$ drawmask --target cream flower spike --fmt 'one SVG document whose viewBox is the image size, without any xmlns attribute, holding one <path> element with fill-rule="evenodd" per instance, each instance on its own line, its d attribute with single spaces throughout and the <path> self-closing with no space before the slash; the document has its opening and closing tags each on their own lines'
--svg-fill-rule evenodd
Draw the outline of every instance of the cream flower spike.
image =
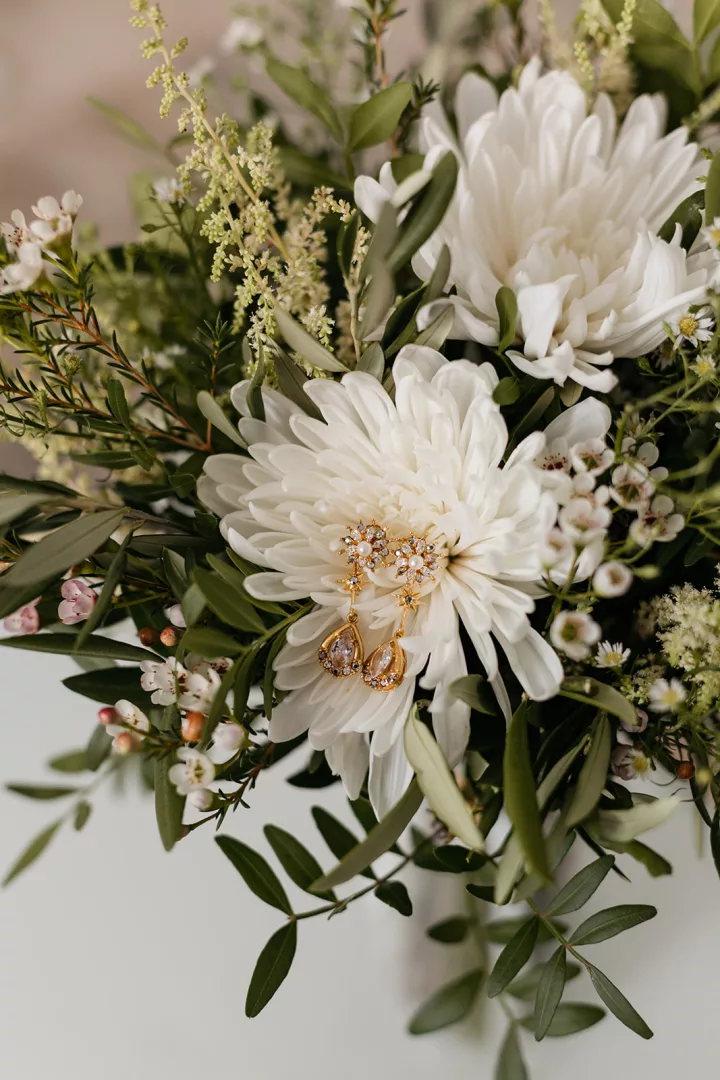
<svg viewBox="0 0 720 1080">
<path fill-rule="evenodd" d="M 326 379 L 306 382 L 305 389 L 324 419 L 312 419 L 276 391 L 263 387 L 266 423 L 249 416 L 246 382 L 233 389 L 233 401 L 242 416 L 239 426 L 251 458 L 225 453 L 208 459 L 198 489 L 202 501 L 222 518 L 222 533 L 233 549 L 264 570 L 247 578 L 247 589 L 259 598 L 282 601 L 311 597 L 316 608 L 289 628 L 286 643 L 275 660 L 276 686 L 288 694 L 273 711 L 269 732 L 273 741 L 287 741 L 307 730 L 311 747 L 326 752 L 331 767 L 341 774 L 349 795 L 356 798 L 370 763 L 369 792 L 376 811 L 382 817 L 401 795 L 413 773 L 404 755 L 402 732 L 417 685 L 433 693 L 433 728 L 451 765 L 461 760 L 469 735 L 469 707 L 449 694 L 450 683 L 468 672 L 459 629 L 462 622 L 503 708 L 509 704 L 499 673 L 498 645 L 529 697 L 540 700 L 554 696 L 564 675 L 557 655 L 530 623 L 535 597 L 542 592 L 544 539 L 557 518 L 558 502 L 533 458 L 542 448 L 538 434 L 503 465 L 509 433 L 492 394 L 498 380 L 492 365 L 447 360 L 429 347 L 407 346 L 394 362 L 395 401 L 371 375 L 353 371 L 339 383 Z M 348 566 L 344 540 L 349 522 L 381 522 L 391 537 L 424 537 L 434 547 L 432 572 L 411 583 L 415 603 L 401 625 L 406 667 L 390 692 L 380 693 L 363 676 L 330 678 L 317 659 L 323 641 L 349 617 L 350 597 L 337 585 Z M 398 592 L 410 584 L 390 564 L 365 569 L 365 583 L 354 601 L 366 657 L 395 637 L 399 619 Z"/>
<path fill-rule="evenodd" d="M 440 109 L 431 105 L 422 122 L 421 141 L 427 171 L 449 149 L 459 157 L 460 169 L 455 197 L 441 225 L 414 258 L 413 268 L 422 280 L 429 278 L 444 244 L 451 252 L 451 277 L 457 295 L 433 302 L 419 314 L 424 327 L 450 304 L 455 312 L 452 336 L 493 346 L 497 341 L 496 292 L 502 284 L 513 288 L 518 302 L 517 347 L 507 354 L 521 372 L 562 385 L 569 379 L 598 392 L 607 392 L 617 381 L 609 366 L 615 357 L 637 357 L 657 347 L 667 337 L 663 325 L 702 300 L 717 271 L 717 262 L 704 237 L 686 254 L 680 245 L 681 230 L 667 243 L 656 233 L 682 200 L 699 188 L 703 163 L 683 126 L 664 136 L 666 106 L 660 95 L 637 97 L 619 128 L 608 97 L 601 94 L 589 116 L 584 92 L 569 73 L 556 71 L 543 74 L 537 58 L 525 67 L 517 89 L 507 89 L 499 98 L 489 82 L 471 73 L 460 80 L 456 102 L 459 143 Z M 357 204 L 374 221 L 397 186 L 386 163 L 377 182 L 366 176 L 357 179 L 355 193 Z"/>
</svg>

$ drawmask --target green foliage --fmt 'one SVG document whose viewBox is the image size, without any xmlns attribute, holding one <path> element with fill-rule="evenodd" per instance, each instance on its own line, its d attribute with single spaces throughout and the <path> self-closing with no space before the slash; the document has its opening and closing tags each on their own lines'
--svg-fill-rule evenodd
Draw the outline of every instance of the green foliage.
<svg viewBox="0 0 720 1080">
<path fill-rule="evenodd" d="M 421 1006 L 413 1016 L 408 1026 L 409 1033 L 415 1035 L 426 1034 L 443 1029 L 464 1019 L 470 1012 L 478 997 L 484 976 L 482 969 L 478 969 L 469 972 L 463 976 L 445 985 Z"/>
<path fill-rule="evenodd" d="M 232 837 L 222 835 L 215 838 L 219 847 L 242 877 L 253 893 L 266 903 L 292 916 L 292 908 L 285 892 L 279 880 L 264 858 L 247 845 Z"/>
<path fill-rule="evenodd" d="M 295 955 L 297 943 L 297 922 L 290 921 L 272 936 L 262 951 L 255 966 L 246 997 L 245 1014 L 250 1018 L 257 1016 L 273 997 L 288 974 Z"/>
</svg>

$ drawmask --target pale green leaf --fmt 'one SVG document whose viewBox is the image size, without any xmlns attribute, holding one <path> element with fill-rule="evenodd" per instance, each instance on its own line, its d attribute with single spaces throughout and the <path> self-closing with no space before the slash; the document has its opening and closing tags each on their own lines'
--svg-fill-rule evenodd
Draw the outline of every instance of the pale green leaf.
<svg viewBox="0 0 720 1080">
<path fill-rule="evenodd" d="M 348 148 L 351 153 L 377 145 L 390 139 L 397 129 L 402 114 L 412 98 L 413 88 L 411 82 L 398 82 L 380 91 L 356 107 L 350 119 L 349 144 Z"/>
<path fill-rule="evenodd" d="M 592 736 L 589 750 L 578 779 L 567 814 L 567 824 L 569 828 L 581 822 L 595 809 L 605 787 L 610 761 L 612 742 L 612 734 L 607 716 L 603 713 L 599 718 Z"/>
<path fill-rule="evenodd" d="M 231 423 L 214 397 L 204 389 L 197 393 L 197 404 L 200 411 L 213 427 L 217 428 L 223 434 L 238 446 L 246 449 L 246 444 L 240 435 L 236 426 Z"/>
<path fill-rule="evenodd" d="M 277 327 L 286 343 L 310 365 L 325 371 L 334 372 L 347 372 L 347 367 L 328 350 L 285 310 L 278 305 L 274 311 Z"/>
</svg>

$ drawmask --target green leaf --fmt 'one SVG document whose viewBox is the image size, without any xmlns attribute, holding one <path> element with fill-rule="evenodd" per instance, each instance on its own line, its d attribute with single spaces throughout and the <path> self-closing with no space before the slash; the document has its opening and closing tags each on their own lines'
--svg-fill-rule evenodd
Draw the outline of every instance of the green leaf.
<svg viewBox="0 0 720 1080">
<path fill-rule="evenodd" d="M 221 631 L 206 627 L 187 629 L 181 640 L 180 646 L 183 655 L 190 651 L 200 653 L 203 657 L 214 658 L 225 656 L 235 656 L 244 651 L 244 647 L 234 639 Z"/>
<path fill-rule="evenodd" d="M 510 405 L 517 401 L 520 395 L 520 381 L 514 376 L 508 376 L 501 379 L 493 392 L 493 400 L 501 406 Z"/>
<path fill-rule="evenodd" d="M 76 635 L 71 633 L 42 633 L 31 635 L 22 635 L 0 640 L 0 646 L 64 655 L 135 661 L 148 660 L 158 661 L 159 655 L 143 648 L 97 635 L 90 635 L 80 649 L 76 649 Z M 70 680 L 64 680 L 66 686 Z"/>
<path fill-rule="evenodd" d="M 495 299 L 499 322 L 499 339 L 497 348 L 500 353 L 504 353 L 513 343 L 515 339 L 518 311 L 517 300 L 512 288 L 502 285 L 497 293 Z"/>
<path fill-rule="evenodd" d="M 656 877 L 672 874 L 672 866 L 667 859 L 640 841 L 634 840 L 624 844 L 614 846 L 613 849 L 629 855 L 637 861 L 644 865 L 650 875 Z"/>
<path fill-rule="evenodd" d="M 380 884 L 374 891 L 374 895 L 385 904 L 397 911 L 402 915 L 408 917 L 412 915 L 413 911 L 413 905 L 405 885 L 398 881 L 387 881 Z"/>
<path fill-rule="evenodd" d="M 283 350 L 275 349 L 274 362 L 279 388 L 283 395 L 301 408 L 308 416 L 322 421 L 322 413 L 303 389 L 309 377 Z"/>
<path fill-rule="evenodd" d="M 73 826 L 76 831 L 81 831 L 87 823 L 92 813 L 92 805 L 85 800 L 81 800 L 76 807 L 73 819 Z"/>
<path fill-rule="evenodd" d="M 79 653 L 92 632 L 111 609 L 114 592 L 123 577 L 126 563 L 126 554 L 127 548 L 132 538 L 132 533 L 128 533 L 120 546 L 107 570 L 103 586 L 92 611 L 81 627 L 76 639 L 75 652 Z"/>
<path fill-rule="evenodd" d="M 398 82 L 377 93 L 356 107 L 351 117 L 348 145 L 349 152 L 353 153 L 385 142 L 391 138 L 397 129 L 402 114 L 412 99 L 413 89 L 411 82 Z"/>
<path fill-rule="evenodd" d="M 549 881 L 551 876 L 546 853 L 532 767 L 529 754 L 527 730 L 527 706 L 524 701 L 516 711 L 509 724 L 503 760 L 503 785 L 506 810 L 530 867 L 541 877 Z"/>
<path fill-rule="evenodd" d="M 185 567 L 185 560 L 178 553 L 166 548 L 162 550 L 162 563 L 166 580 L 177 600 L 181 601 L 188 588 L 189 583 Z"/>
<path fill-rule="evenodd" d="M 608 1008 L 624 1025 L 644 1039 L 649 1039 L 653 1037 L 652 1031 L 630 1003 L 613 983 L 609 980 L 605 974 L 592 965 L 588 965 L 589 973 L 595 989 L 599 997 Z"/>
<path fill-rule="evenodd" d="M 458 163 L 454 154 L 449 151 L 435 165 L 431 179 L 411 208 L 401 227 L 398 240 L 388 259 L 388 270 L 394 275 L 407 264 L 415 253 L 435 231 L 443 219 L 452 199 L 457 179 Z"/>
<path fill-rule="evenodd" d="M 99 467 L 111 470 L 116 469 L 124 469 L 132 467 L 137 463 L 134 455 L 130 453 L 119 451 L 99 451 L 92 453 L 71 455 L 73 460 L 84 465 Z"/>
<path fill-rule="evenodd" d="M 705 191 L 705 220 L 711 224 L 716 217 L 720 216 L 720 153 L 715 153 L 710 164 L 707 176 Z"/>
<path fill-rule="evenodd" d="M 251 891 L 266 903 L 292 916 L 292 908 L 285 892 L 279 880 L 264 858 L 251 848 L 235 838 L 223 835 L 215 838 L 217 844 L 243 878 Z"/>
<path fill-rule="evenodd" d="M 465 940 L 474 921 L 465 917 L 455 916 L 441 921 L 432 925 L 426 931 L 428 937 L 439 942 L 446 943 L 458 943 Z"/>
<path fill-rule="evenodd" d="M 87 764 L 86 753 L 83 748 L 82 750 L 73 751 L 53 757 L 48 763 L 49 767 L 55 771 L 66 773 L 79 773 L 87 770 Z"/>
<path fill-rule="evenodd" d="M 561 1037 L 577 1033 L 595 1025 L 606 1015 L 604 1010 L 597 1006 L 574 1002 L 559 1005 L 546 1034 L 551 1037 Z M 520 1023 L 525 1027 L 533 1031 L 535 1030 L 535 1016 L 528 1016 L 520 1019 Z"/>
<path fill-rule="evenodd" d="M 375 377 L 378 381 L 382 381 L 385 367 L 385 359 L 382 348 L 379 342 L 374 342 L 365 349 L 357 366 L 356 370 L 365 372 Z"/>
<path fill-rule="evenodd" d="M 453 873 L 466 873 L 478 870 L 487 863 L 487 856 L 475 851 L 471 851 L 464 847 L 454 844 L 434 848 L 434 857 L 439 861 L 443 868 Z"/>
<path fill-rule="evenodd" d="M 72 566 L 83 562 L 107 541 L 120 524 L 125 514 L 124 508 L 84 515 L 57 529 L 30 546 L 24 554 L 3 577 L 0 583 L 0 619 L 16 609 L 18 605 L 18 595 L 35 586 L 43 585 L 60 576 Z"/>
<path fill-rule="evenodd" d="M 469 1013 L 478 997 L 484 974 L 482 970 L 476 969 L 444 986 L 422 1005 L 413 1016 L 408 1026 L 409 1033 L 415 1035 L 427 1034 L 447 1027 L 462 1020 Z"/>
<path fill-rule="evenodd" d="M 235 587 L 226 579 L 198 567 L 193 572 L 193 583 L 198 586 L 211 610 L 227 625 L 246 632 L 264 633 L 267 628 L 243 591 Z"/>
<path fill-rule="evenodd" d="M 62 821 L 57 821 L 46 828 L 33 839 L 9 870 L 2 882 L 3 887 L 6 886 L 37 860 L 51 842 Z"/>
<path fill-rule="evenodd" d="M 322 874 L 322 869 L 312 854 L 293 836 L 281 828 L 268 824 L 264 829 L 265 835 L 281 865 L 290 878 L 298 887 L 307 892 L 311 891 L 310 887 Z M 326 892 L 321 895 L 326 899 L 335 900 L 333 892 Z"/>
<path fill-rule="evenodd" d="M 265 410 L 262 389 L 265 380 L 266 370 L 266 365 L 264 357 L 264 352 L 260 350 L 257 357 L 254 371 L 251 378 L 247 393 L 247 405 L 252 417 L 265 422 Z"/>
<path fill-rule="evenodd" d="M 604 789 L 610 762 L 612 739 L 610 725 L 606 715 L 602 713 L 597 722 L 588 753 L 579 776 L 570 806 L 567 812 L 567 826 L 570 828 L 582 821 L 595 809 Z"/>
<path fill-rule="evenodd" d="M 315 823 L 329 849 L 336 858 L 344 860 L 347 855 L 363 845 L 367 840 L 360 844 L 352 832 L 341 822 L 322 807 L 314 806 L 311 811 Z M 324 892 L 327 887 L 327 878 L 332 875 L 328 875 L 313 884 L 313 893 L 320 887 Z M 370 878 L 376 877 L 367 863 L 363 868 L 356 871 Z"/>
<path fill-rule="evenodd" d="M 346 852 L 346 856 L 338 856 L 342 861 L 329 873 L 313 883 L 312 892 L 318 893 L 348 881 L 370 865 L 376 859 L 390 849 L 402 834 L 419 809 L 422 802 L 422 793 L 414 780 L 403 796 L 388 813 L 369 833 L 364 841 Z"/>
<path fill-rule="evenodd" d="M 511 918 L 494 920 L 486 925 L 485 932 L 488 940 L 497 944 L 505 944 L 509 943 L 526 921 L 526 917 L 515 917 Z M 538 927 L 538 943 L 553 939 L 553 935 L 551 931 L 542 920 Z M 566 931 L 568 925 L 559 920 L 551 920 L 553 927 L 561 933 Z"/>
<path fill-rule="evenodd" d="M 146 711 L 151 705 L 150 695 L 140 686 L 140 670 L 135 667 L 110 667 L 98 669 L 68 677 L 62 680 L 63 685 L 74 692 L 102 704 L 113 705 L 117 700 L 126 699 Z"/>
<path fill-rule="evenodd" d="M 111 377 L 107 384 L 107 400 L 108 406 L 115 419 L 129 431 L 132 427 L 131 417 L 129 408 L 124 389 L 119 379 L 115 377 Z"/>
<path fill-rule="evenodd" d="M 288 974 L 295 955 L 297 943 L 297 921 L 290 921 L 271 937 L 260 954 L 253 973 L 246 997 L 245 1014 L 250 1018 L 257 1016 L 272 998 Z"/>
<path fill-rule="evenodd" d="M 5 786 L 8 791 L 30 799 L 47 801 L 67 797 L 76 793 L 78 789 L 76 787 L 55 785 L 36 785 L 17 783 L 8 783 Z"/>
<path fill-rule="evenodd" d="M 205 390 L 199 390 L 196 399 L 199 410 L 212 426 L 216 428 L 235 444 L 245 449 L 246 445 L 235 425 L 233 425 L 213 396 Z"/>
<path fill-rule="evenodd" d="M 675 210 L 665 222 L 658 232 L 658 236 L 667 243 L 672 241 L 677 223 L 682 226 L 682 234 L 681 245 L 684 250 L 689 251 L 697 236 L 703 223 L 702 216 L 704 205 L 704 194 L 702 190 L 693 193 L 681 202 Z"/>
<path fill-rule="evenodd" d="M 566 950 L 564 945 L 560 945 L 543 969 L 536 997 L 534 1015 L 536 1041 L 541 1041 L 547 1033 L 560 1002 L 565 985 L 566 973 Z"/>
<path fill-rule="evenodd" d="M 505 992 L 519 1000 L 535 999 L 545 966 L 543 963 L 539 963 L 520 976 L 507 987 Z M 566 983 L 577 977 L 581 972 L 581 966 L 571 961 L 566 964 L 565 979 Z"/>
<path fill-rule="evenodd" d="M 630 728 L 638 725 L 636 708 L 616 689 L 591 678 L 572 678 L 565 680 L 559 691 L 561 695 L 590 705 L 615 715 Z"/>
<path fill-rule="evenodd" d="M 720 23 L 720 0 L 694 0 L 693 11 L 693 26 L 695 43 L 700 45 L 708 36 Z"/>
<path fill-rule="evenodd" d="M 111 750 L 112 744 L 112 740 L 105 728 L 102 724 L 97 724 L 90 737 L 85 752 L 87 770 L 96 772 L 107 758 Z"/>
<path fill-rule="evenodd" d="M 49 495 L 42 492 L 27 493 L 19 492 L 4 492 L 0 493 L 0 526 L 7 524 L 22 516 L 29 510 L 48 501 Z"/>
<path fill-rule="evenodd" d="M 418 783 L 434 813 L 460 840 L 473 850 L 484 850 L 484 840 L 476 825 L 469 807 L 460 792 L 454 777 L 440 748 L 429 729 L 419 718 L 418 707 L 414 704 L 405 726 L 404 744 L 407 757 L 417 776 Z"/>
<path fill-rule="evenodd" d="M 565 914 L 578 910 L 588 901 L 600 885 L 616 861 L 613 856 L 606 855 L 587 865 L 576 874 L 569 881 L 546 909 L 546 914 L 550 915 Z"/>
<path fill-rule="evenodd" d="M 190 584 L 181 599 L 181 609 L 185 623 L 188 628 L 192 628 L 197 621 L 201 618 L 206 606 L 206 599 L 203 592 L 197 584 Z"/>
<path fill-rule="evenodd" d="M 415 339 L 414 344 L 421 345 L 438 350 L 442 348 L 452 328 L 454 320 L 454 310 L 452 305 L 446 305 L 437 316 Z"/>
<path fill-rule="evenodd" d="M 594 914 L 584 921 L 574 932 L 569 943 L 576 946 L 582 945 L 595 944 L 615 936 L 644 922 L 656 916 L 658 910 L 650 905 L 632 905 L 628 904 L 610 907 Z"/>
<path fill-rule="evenodd" d="M 489 977 L 487 988 L 487 996 L 493 998 L 503 991 L 530 959 L 538 938 L 539 920 L 534 915 L 523 923 L 502 951 Z"/>
<path fill-rule="evenodd" d="M 266 64 L 266 69 L 269 76 L 285 94 L 322 122 L 339 142 L 343 142 L 343 134 L 341 122 L 325 91 L 301 70 L 281 62 L 273 57 L 269 57 Z"/>
<path fill-rule="evenodd" d="M 473 709 L 481 713 L 489 715 L 497 715 L 497 703 L 494 695 L 486 680 L 481 675 L 469 675 L 457 679 L 450 683 L 448 690 L 450 694 L 469 705 Z"/>
<path fill-rule="evenodd" d="M 507 1034 L 501 1048 L 495 1072 L 495 1080 L 528 1080 L 528 1073 L 522 1056 L 515 1022 L 509 1025 Z"/>
<path fill-rule="evenodd" d="M 711 852 L 716 870 L 720 876 L 720 804 L 716 809 L 714 813 L 710 830 L 710 842 Z"/>
<path fill-rule="evenodd" d="M 158 141 L 137 122 L 121 110 L 92 96 L 88 96 L 86 100 L 107 118 L 128 141 L 140 148 L 146 150 L 154 150 L 161 154 L 163 150 Z"/>
<path fill-rule="evenodd" d="M 384 322 L 396 296 L 394 279 L 383 262 L 377 261 L 372 271 L 372 279 L 365 297 L 362 319 L 357 331 L 357 335 L 360 340 L 364 341 Z"/>
<path fill-rule="evenodd" d="M 274 311 L 275 319 L 279 330 L 286 343 L 310 365 L 325 371 L 334 372 L 347 372 L 348 368 L 328 350 L 285 310 L 277 304 Z"/>
<path fill-rule="evenodd" d="M 182 829 L 182 821 L 186 798 L 179 794 L 169 777 L 169 771 L 177 761 L 176 753 L 172 752 L 154 759 L 154 795 L 157 826 L 164 849 L 170 852 L 180 837 Z M 170 705 L 164 711 L 159 726 L 162 731 L 171 731 L 179 715 L 176 705 Z"/>
<path fill-rule="evenodd" d="M 714 83 L 720 80 L 720 37 L 718 37 L 712 47 L 707 63 L 707 73 L 709 82 Z M 708 222 L 713 221 L 708 216 Z"/>
</svg>

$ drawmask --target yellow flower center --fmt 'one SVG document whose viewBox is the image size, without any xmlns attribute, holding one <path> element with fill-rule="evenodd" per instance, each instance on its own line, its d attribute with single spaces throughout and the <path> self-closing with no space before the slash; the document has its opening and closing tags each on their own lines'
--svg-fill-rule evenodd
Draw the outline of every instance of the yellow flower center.
<svg viewBox="0 0 720 1080">
<path fill-rule="evenodd" d="M 633 763 L 635 771 L 637 774 L 641 775 L 647 772 L 650 767 L 650 763 L 647 757 L 641 753 L 636 753 Z"/>
<path fill-rule="evenodd" d="M 688 314 L 680 318 L 678 325 L 680 334 L 686 337 L 692 337 L 696 332 L 699 325 L 698 321 L 693 315 Z"/>
</svg>

